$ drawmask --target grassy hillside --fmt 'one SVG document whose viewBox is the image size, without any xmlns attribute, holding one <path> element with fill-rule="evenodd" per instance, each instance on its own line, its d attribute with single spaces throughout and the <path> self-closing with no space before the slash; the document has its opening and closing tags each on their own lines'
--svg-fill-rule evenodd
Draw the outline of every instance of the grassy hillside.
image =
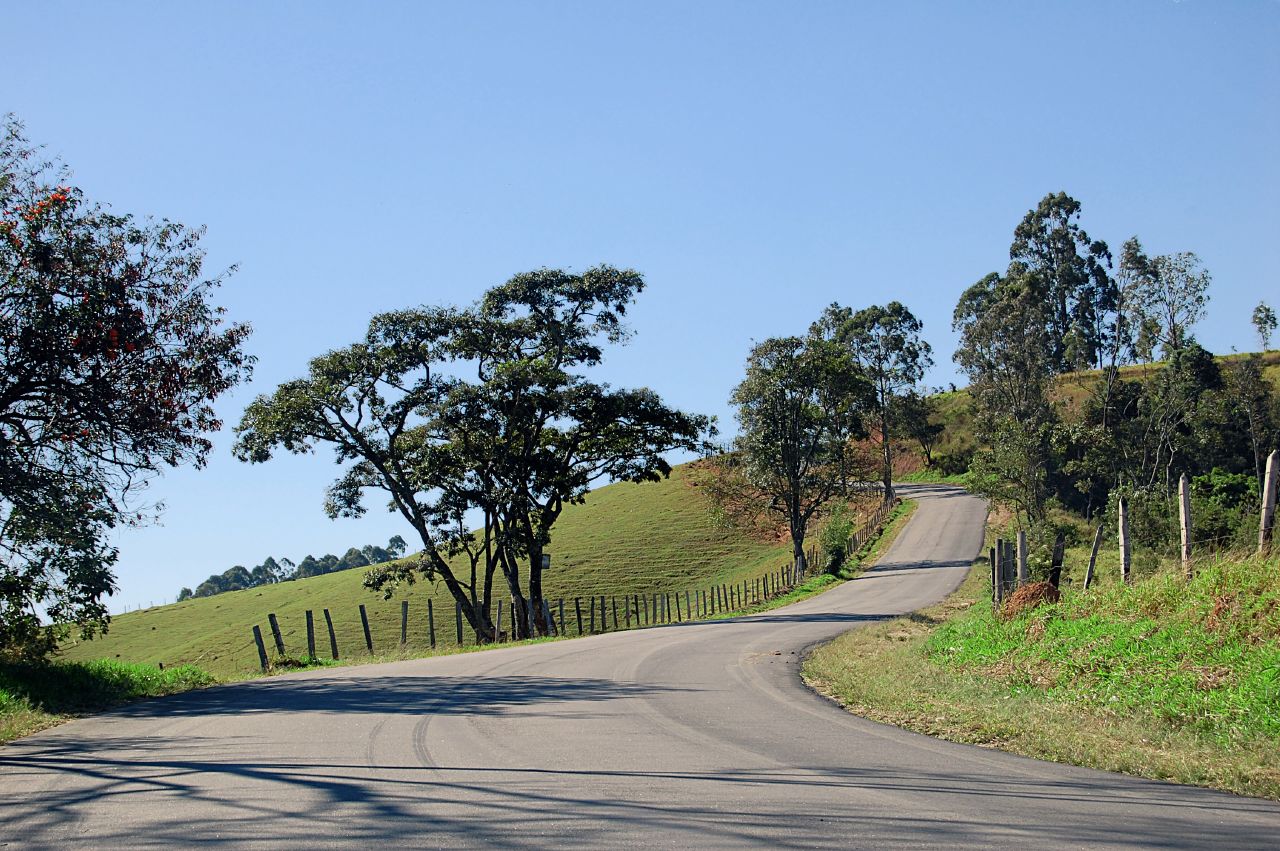
<svg viewBox="0 0 1280 851">
<path fill-rule="evenodd" d="M 427 598 L 434 599 L 438 640 L 446 646 L 454 642 L 454 607 L 443 586 L 414 585 L 387 601 L 360 586 L 365 570 L 354 569 L 312 578 L 206 597 L 114 617 L 108 636 L 91 641 L 70 643 L 62 651 L 68 660 L 111 659 L 172 665 L 191 662 L 222 678 L 249 673 L 258 667 L 250 628 L 259 623 L 270 648 L 267 614 L 273 611 L 279 619 L 289 655 L 305 654 L 305 609 L 315 610 L 318 654 L 327 658 L 328 643 L 321 609 L 331 610 L 342 658 L 366 657 L 358 610 L 363 603 L 369 613 L 375 653 L 398 653 L 401 601 L 410 600 L 409 651 L 419 653 L 427 651 Z M 669 480 L 650 484 L 616 483 L 593 492 L 584 505 L 568 507 L 556 526 L 551 547 L 553 566 L 545 580 L 547 594 L 552 598 L 681 590 L 755 576 L 788 560 L 789 543 L 755 541 L 714 526 L 704 498 L 689 479 L 687 467 L 678 467 Z"/>
<path fill-rule="evenodd" d="M 937 394 L 931 397 L 935 407 L 935 421 L 945 426 L 934 450 L 935 461 L 939 468 L 946 468 L 946 458 L 962 458 L 975 447 L 970 396 L 965 388 Z M 1067 421 L 1078 420 L 1081 407 L 1102 375 L 1095 370 L 1069 373 L 1057 377 L 1051 395 Z M 923 460 L 917 445 L 904 441 L 899 448 L 904 456 L 899 464 L 899 474 L 909 478 L 923 467 Z M 1264 376 L 1280 389 L 1280 351 L 1263 352 Z M 1119 368 L 1121 377 L 1127 380 L 1135 380 L 1163 369 L 1162 361 L 1151 364 L 1132 365 Z M 1225 364 L 1248 356 L 1248 353 L 1217 356 L 1219 363 Z"/>
<path fill-rule="evenodd" d="M 816 651 L 805 664 L 805 678 L 858 714 L 950 740 L 1000 748 L 1029 756 L 1280 799 L 1280 560 L 1274 557 L 1205 559 L 1189 583 L 1175 564 L 1134 585 L 1110 584 L 1085 592 L 1076 587 L 1064 587 L 1062 601 L 1014 614 L 996 615 L 989 604 L 988 566 L 981 560 L 962 589 L 942 606 L 850 633 Z"/>
</svg>

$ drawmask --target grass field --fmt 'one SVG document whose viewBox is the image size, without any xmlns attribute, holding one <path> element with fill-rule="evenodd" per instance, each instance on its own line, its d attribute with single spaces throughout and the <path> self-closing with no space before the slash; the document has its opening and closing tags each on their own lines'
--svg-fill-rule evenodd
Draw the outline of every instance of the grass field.
<svg viewBox="0 0 1280 851">
<path fill-rule="evenodd" d="M 1062 601 L 1009 618 L 997 618 L 990 607 L 987 565 L 981 560 L 957 594 L 935 608 L 849 633 L 817 650 L 805 663 L 806 680 L 857 714 L 946 739 L 1007 750 L 1033 757 L 1280 799 L 1280 558 L 1203 561 L 1190 584 L 1171 568 L 1128 587 L 1113 582 L 1087 592 L 1065 589 Z"/>
<path fill-rule="evenodd" d="M 139 698 L 161 696 L 210 685 L 216 680 L 195 666 L 182 666 L 161 670 L 155 666 L 99 660 L 89 662 L 32 663 L 0 663 L 0 743 L 58 724 L 72 717 L 104 709 Z"/>
<path fill-rule="evenodd" d="M 319 656 L 327 657 L 328 642 L 321 610 L 328 608 L 334 620 L 341 655 L 344 659 L 367 658 L 357 606 L 366 605 L 376 654 L 391 658 L 398 657 L 401 601 L 410 600 L 409 641 L 403 653 L 418 656 L 428 652 L 426 604 L 432 598 L 441 651 L 454 644 L 454 606 L 443 586 L 433 587 L 420 583 L 387 600 L 361 587 L 362 568 L 322 576 L 152 608 L 115 617 L 108 635 L 92 641 L 68 643 L 61 658 L 76 661 L 104 658 L 141 663 L 194 664 L 224 679 L 251 674 L 259 666 L 250 628 L 260 625 L 270 649 L 267 613 L 277 614 L 289 656 L 305 655 L 305 609 L 315 610 Z M 568 507 L 553 532 L 552 567 L 544 581 L 550 598 L 572 597 L 684 590 L 751 578 L 789 562 L 790 543 L 753 540 L 714 525 L 702 494 L 689 478 L 687 467 L 677 467 L 670 479 L 659 483 L 610 485 L 593 492 L 584 505 Z"/>
</svg>

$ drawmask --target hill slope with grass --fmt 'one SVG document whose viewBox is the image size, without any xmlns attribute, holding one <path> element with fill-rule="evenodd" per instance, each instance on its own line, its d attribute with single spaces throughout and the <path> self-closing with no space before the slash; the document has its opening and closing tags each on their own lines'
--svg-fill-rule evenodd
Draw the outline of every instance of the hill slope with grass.
<svg viewBox="0 0 1280 851">
<path fill-rule="evenodd" d="M 905 441 L 900 444 L 900 458 L 895 464 L 899 477 L 905 480 L 921 479 L 928 480 L 964 472 L 971 454 L 976 447 L 971 399 L 967 389 L 961 388 L 934 394 L 930 397 L 933 408 L 932 420 L 944 427 L 933 449 L 935 468 L 924 471 L 924 458 L 917 445 Z M 1102 376 L 1100 371 L 1090 370 L 1063 374 L 1055 378 L 1051 397 L 1067 422 L 1079 422 L 1083 405 Z M 1135 380 L 1147 378 L 1163 369 L 1163 361 L 1150 364 L 1129 365 L 1120 368 L 1120 377 L 1125 380 Z M 1280 351 L 1273 350 L 1260 354 L 1264 365 L 1263 374 L 1276 388 L 1280 388 Z M 1232 362 L 1252 356 L 1247 353 L 1215 356 L 1218 363 L 1225 367 Z"/>
<path fill-rule="evenodd" d="M 1203 560 L 1189 583 L 1175 564 L 1134 585 L 1112 584 L 1086 591 L 1064 586 L 1061 600 L 1016 613 L 991 610 L 988 566 L 981 560 L 963 587 L 942 606 L 849 633 L 817 650 L 805 663 L 806 680 L 859 715 L 954 741 L 994 747 L 1044 759 L 1280 799 L 1280 558 L 1224 557 Z"/>
<path fill-rule="evenodd" d="M 62 648 L 62 658 L 70 660 L 112 659 L 126 662 L 194 664 L 222 678 L 253 673 L 258 665 L 251 629 L 259 624 L 270 648 L 267 613 L 277 614 L 289 656 L 305 655 L 305 610 L 314 610 L 319 656 L 328 657 L 328 642 L 322 611 L 327 608 L 332 616 L 342 659 L 367 658 L 358 609 L 362 603 L 368 612 L 375 654 L 399 654 L 401 600 L 410 601 L 408 653 L 427 652 L 427 599 L 433 600 L 438 641 L 443 650 L 455 645 L 454 604 L 442 584 L 403 587 L 389 601 L 361 587 L 365 569 L 353 569 L 327 575 L 227 593 L 115 616 L 107 635 L 91 641 L 70 642 Z M 715 525 L 707 503 L 685 465 L 676 468 L 669 479 L 654 484 L 617 483 L 592 492 L 584 504 L 568 507 L 553 530 L 551 570 L 544 576 L 545 592 L 551 599 L 567 598 L 572 619 L 572 598 L 682 590 L 756 576 L 789 560 L 790 542 L 755 540 Z M 471 642 L 470 629 L 464 626 L 466 641 Z"/>
</svg>

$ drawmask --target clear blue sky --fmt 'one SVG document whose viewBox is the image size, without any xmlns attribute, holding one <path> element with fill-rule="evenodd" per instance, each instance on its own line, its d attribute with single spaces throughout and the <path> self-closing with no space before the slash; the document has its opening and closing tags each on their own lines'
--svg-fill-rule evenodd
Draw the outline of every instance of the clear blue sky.
<svg viewBox="0 0 1280 851">
<path fill-rule="evenodd" d="M 1215 352 L 1254 347 L 1247 316 L 1260 297 L 1280 304 L 1280 4 L 1275 2 L 693 3 L 6 3 L 1 108 L 25 120 L 29 137 L 65 159 L 87 195 L 121 210 L 207 225 L 208 269 L 240 266 L 219 296 L 234 318 L 254 324 L 255 381 L 220 403 L 229 426 L 251 398 L 302 372 L 309 357 L 357 338 L 374 312 L 421 303 L 466 303 L 518 270 L 610 263 L 642 270 L 650 284 L 633 313 L 635 341 L 611 354 L 604 376 L 618 386 L 651 386 L 680 407 L 733 420 L 727 402 L 752 339 L 800 332 L 832 300 L 855 308 L 899 298 L 922 318 L 938 362 L 929 383 L 955 381 L 949 318 L 959 292 L 987 272 L 1003 269 L 1014 224 L 1047 192 L 1065 190 L 1083 203 L 1085 229 L 1115 246 L 1137 233 L 1152 253 L 1195 250 L 1215 277 L 1210 312 L 1198 335 Z M 164 525 L 122 533 L 116 610 L 165 599 L 236 563 L 252 567 L 268 555 L 299 558 L 385 540 L 406 527 L 379 510 L 358 521 L 328 521 L 321 512 L 322 490 L 336 471 L 327 454 L 250 467 L 233 460 L 225 432 L 206 470 L 171 472 L 151 489 L 167 506 Z"/>
</svg>

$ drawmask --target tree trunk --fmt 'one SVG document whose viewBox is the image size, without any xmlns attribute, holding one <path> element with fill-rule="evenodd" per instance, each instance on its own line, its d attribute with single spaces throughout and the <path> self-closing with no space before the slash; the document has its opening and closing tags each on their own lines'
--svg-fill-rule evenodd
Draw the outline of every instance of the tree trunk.
<svg viewBox="0 0 1280 851">
<path fill-rule="evenodd" d="M 883 497 L 885 502 L 890 502 L 893 498 L 892 477 L 893 473 L 889 429 L 886 399 L 886 406 L 883 410 L 881 419 L 882 457 L 882 472 L 884 493 Z"/>
</svg>

